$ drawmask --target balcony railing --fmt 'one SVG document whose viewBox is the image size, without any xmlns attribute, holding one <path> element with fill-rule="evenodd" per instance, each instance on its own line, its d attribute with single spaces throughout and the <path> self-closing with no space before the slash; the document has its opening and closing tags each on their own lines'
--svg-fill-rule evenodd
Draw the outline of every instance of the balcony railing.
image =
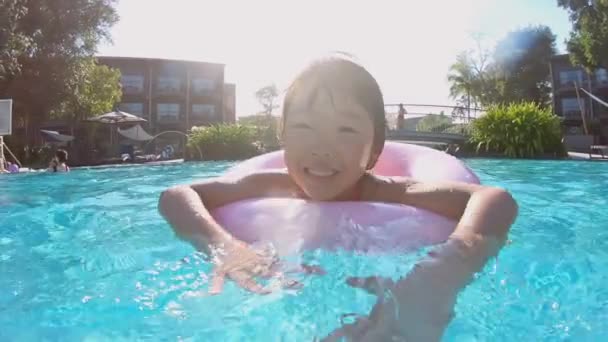
<svg viewBox="0 0 608 342">
<path fill-rule="evenodd" d="M 156 88 L 156 94 L 159 95 L 177 95 L 181 93 L 182 93 L 182 89 L 180 87 L 168 86 L 158 85 Z"/>
<path fill-rule="evenodd" d="M 172 124 L 179 123 L 180 121 L 180 115 L 168 114 L 158 114 L 157 117 L 157 122 L 161 124 Z"/>
<path fill-rule="evenodd" d="M 573 120 L 580 119 L 581 119 L 581 114 L 580 110 L 569 110 L 562 112 L 559 116 L 565 119 L 569 119 L 570 120 L 575 119 Z"/>
<path fill-rule="evenodd" d="M 471 108 L 456 106 L 449 106 L 418 104 L 404 104 L 404 108 L 407 112 L 401 120 L 399 117 L 399 105 L 388 104 L 386 107 L 386 113 L 387 127 L 389 131 L 409 131 L 429 133 L 439 133 L 468 135 L 470 130 L 470 123 L 478 117 L 485 113 L 484 109 L 476 108 Z"/>
<path fill-rule="evenodd" d="M 123 85 L 122 85 L 121 89 L 124 94 L 132 95 L 136 95 L 143 94 L 144 90 L 143 86 Z"/>
</svg>

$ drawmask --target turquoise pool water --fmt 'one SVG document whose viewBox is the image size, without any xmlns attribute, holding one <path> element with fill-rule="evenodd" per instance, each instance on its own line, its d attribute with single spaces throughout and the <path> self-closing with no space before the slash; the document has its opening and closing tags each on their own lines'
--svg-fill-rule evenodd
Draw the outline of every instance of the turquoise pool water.
<svg viewBox="0 0 608 342">
<path fill-rule="evenodd" d="M 298 292 L 286 291 L 267 296 L 252 296 L 229 283 L 222 296 L 204 297 L 209 266 L 188 245 L 177 240 L 156 210 L 159 192 L 168 186 L 219 174 L 230 165 L 225 163 L 200 163 L 167 166 L 125 167 L 77 170 L 67 175 L 33 174 L 0 177 L 0 341 L 179 341 L 312 341 L 315 336 L 323 336 L 339 325 L 340 316 L 345 313 L 367 313 L 375 299 L 344 284 L 345 277 L 355 275 L 393 275 L 404 272 L 411 266 L 414 256 L 372 258 L 358 255 L 336 255 L 320 252 L 306 254 L 304 258 L 325 268 L 327 275 L 302 279 L 306 286 Z M 608 339 L 608 163 L 486 160 L 466 161 L 481 176 L 482 182 L 507 187 L 519 202 L 521 213 L 511 233 L 512 242 L 460 296 L 455 318 L 446 333 L 445 341 L 601 341 Z"/>
</svg>

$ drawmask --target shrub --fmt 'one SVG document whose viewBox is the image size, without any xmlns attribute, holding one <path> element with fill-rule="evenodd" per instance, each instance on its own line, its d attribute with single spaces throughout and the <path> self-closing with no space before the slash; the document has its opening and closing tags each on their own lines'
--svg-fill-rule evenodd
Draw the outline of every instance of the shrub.
<svg viewBox="0 0 608 342">
<path fill-rule="evenodd" d="M 256 131 L 256 137 L 260 145 L 265 152 L 278 149 L 280 148 L 279 135 L 278 129 L 279 125 L 279 117 L 277 117 L 265 114 L 258 114 L 256 115 L 247 116 L 239 118 L 239 124 L 253 126 Z"/>
<path fill-rule="evenodd" d="M 471 136 L 471 125 L 466 123 L 456 123 L 458 124 L 453 124 L 445 129 L 444 128 L 443 133 L 459 134 L 467 136 Z"/>
<path fill-rule="evenodd" d="M 544 154 L 552 154 L 563 156 L 565 151 L 561 138 L 560 119 L 551 113 L 550 109 L 543 109 L 533 103 L 516 103 L 507 105 L 499 105 L 490 107 L 486 114 L 472 123 L 471 141 L 477 145 L 477 151 L 483 148 L 487 152 L 494 152 L 503 154 L 510 157 L 534 157 Z"/>
<path fill-rule="evenodd" d="M 423 118 L 417 123 L 416 130 L 424 132 L 441 132 L 453 125 L 452 124 L 452 118 L 444 115 L 429 114 Z"/>
<path fill-rule="evenodd" d="M 56 148 L 50 145 L 38 145 L 32 146 L 24 144 L 24 140 L 16 139 L 14 135 L 6 138 L 5 142 L 7 145 L 17 158 L 23 167 L 28 167 L 36 169 L 44 168 L 48 167 L 48 164 L 54 156 Z M 5 149 L 5 157 L 7 161 L 16 162 L 12 156 Z M 71 154 L 70 156 L 70 163 L 71 161 Z"/>
<path fill-rule="evenodd" d="M 198 152 L 200 150 L 203 160 L 236 160 L 249 158 L 260 153 L 260 147 L 256 140 L 256 130 L 251 126 L 235 124 L 227 124 L 223 123 L 205 127 L 194 127 L 189 134 L 188 144 L 189 154 L 197 160 L 201 158 Z"/>
</svg>

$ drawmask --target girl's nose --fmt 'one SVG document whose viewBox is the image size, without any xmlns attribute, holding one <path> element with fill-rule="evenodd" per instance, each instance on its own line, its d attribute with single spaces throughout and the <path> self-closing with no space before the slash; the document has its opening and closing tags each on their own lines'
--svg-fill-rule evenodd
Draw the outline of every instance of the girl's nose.
<svg viewBox="0 0 608 342">
<path fill-rule="evenodd" d="M 334 156 L 333 155 L 330 151 L 316 150 L 318 151 L 312 151 L 312 156 L 316 158 L 325 159 L 330 159 Z"/>
</svg>

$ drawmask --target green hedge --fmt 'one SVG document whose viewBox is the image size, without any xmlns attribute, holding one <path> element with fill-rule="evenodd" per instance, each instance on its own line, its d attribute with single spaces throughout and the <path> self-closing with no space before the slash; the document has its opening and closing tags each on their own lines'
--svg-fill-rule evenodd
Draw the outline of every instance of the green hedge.
<svg viewBox="0 0 608 342">
<path fill-rule="evenodd" d="M 543 109 L 533 103 L 515 103 L 507 105 L 499 105 L 490 107 L 485 115 L 475 120 L 471 127 L 471 142 L 477 145 L 477 151 L 483 149 L 487 152 L 503 154 L 508 157 L 529 158 L 550 154 L 563 157 L 566 153 L 563 145 L 559 118 L 548 109 Z"/>
<path fill-rule="evenodd" d="M 416 130 L 423 132 L 441 132 L 448 128 L 452 126 L 452 118 L 444 115 L 429 114 L 423 118 L 417 123 Z"/>
<path fill-rule="evenodd" d="M 264 150 L 266 152 L 278 149 L 280 148 L 279 135 L 279 119 L 281 118 L 265 114 L 259 114 L 250 116 L 240 117 L 238 123 L 240 124 L 254 127 L 256 131 L 256 137 L 260 145 Z"/>
<path fill-rule="evenodd" d="M 470 124 L 466 123 L 456 123 L 458 124 L 453 124 L 442 131 L 444 132 L 442 133 L 460 134 L 466 136 L 464 137 L 468 137 L 471 135 L 471 131 L 472 129 Z"/>
<path fill-rule="evenodd" d="M 239 160 L 249 158 L 262 152 L 258 141 L 255 128 L 247 125 L 231 124 L 226 124 L 222 123 L 206 127 L 194 127 L 189 134 L 188 145 L 188 153 L 192 159 L 201 160 L 199 152 L 202 153 L 202 160 Z"/>
</svg>

